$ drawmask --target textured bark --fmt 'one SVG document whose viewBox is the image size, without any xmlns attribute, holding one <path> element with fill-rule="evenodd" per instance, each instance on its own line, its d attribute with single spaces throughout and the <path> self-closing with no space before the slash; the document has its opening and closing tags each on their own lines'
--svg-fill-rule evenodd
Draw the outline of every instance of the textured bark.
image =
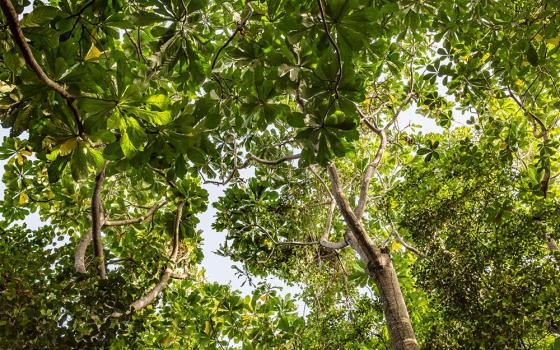
<svg viewBox="0 0 560 350">
<path fill-rule="evenodd" d="M 383 309 L 390 335 L 391 343 L 393 349 L 419 349 L 412 326 L 409 314 L 401 291 L 400 286 L 396 272 L 392 264 L 389 254 L 382 252 L 382 257 L 383 265 L 368 264 L 367 269 L 368 274 L 373 278 L 378 288 L 383 305 Z"/>
<path fill-rule="evenodd" d="M 75 252 L 74 263 L 75 271 L 78 273 L 86 273 L 85 258 L 86 252 L 89 245 L 92 239 L 92 232 L 90 228 L 81 238 L 76 248 Z"/>
<path fill-rule="evenodd" d="M 129 307 L 129 309 L 125 314 L 129 314 L 137 311 L 143 309 L 154 301 L 158 296 L 167 286 L 171 278 L 183 279 L 188 277 L 189 273 L 179 274 L 175 273 L 168 265 L 163 272 L 158 283 L 148 292 L 142 297 L 133 302 Z M 178 258 L 180 239 L 180 225 L 183 208 L 186 202 L 182 201 L 178 203 L 174 223 L 173 231 L 172 250 L 169 259 L 172 264 L 176 263 Z M 119 312 L 115 312 L 110 316 L 115 317 L 120 317 L 124 314 Z"/>
<path fill-rule="evenodd" d="M 348 236 L 350 245 L 360 256 L 366 265 L 367 272 L 374 280 L 378 288 L 388 326 L 392 346 L 393 350 L 414 350 L 419 349 L 404 299 L 402 294 L 397 276 L 388 253 L 381 250 L 373 242 L 358 219 L 344 195 L 336 167 L 331 164 L 328 169 L 333 194 L 343 217 L 351 232 Z"/>
<path fill-rule="evenodd" d="M 103 215 L 101 197 L 102 186 L 105 175 L 106 164 L 101 171 L 96 176 L 94 188 L 92 196 L 91 206 L 92 218 L 92 226 L 91 233 L 92 231 L 94 258 L 95 256 L 99 277 L 102 279 L 107 279 L 103 244 L 101 236 L 101 229 L 104 223 L 103 220 Z"/>
</svg>

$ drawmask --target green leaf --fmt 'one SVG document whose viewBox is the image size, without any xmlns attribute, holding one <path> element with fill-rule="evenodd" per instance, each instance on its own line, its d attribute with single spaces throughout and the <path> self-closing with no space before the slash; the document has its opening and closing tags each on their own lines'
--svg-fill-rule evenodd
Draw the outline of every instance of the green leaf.
<svg viewBox="0 0 560 350">
<path fill-rule="evenodd" d="M 297 128 L 304 127 L 306 126 L 305 119 L 305 115 L 302 113 L 296 112 L 292 112 L 287 115 L 287 123 L 291 126 Z"/>
<path fill-rule="evenodd" d="M 539 63 L 539 57 L 536 50 L 532 44 L 529 44 L 529 46 L 526 53 L 527 59 L 528 62 L 533 66 L 537 66 Z"/>
<path fill-rule="evenodd" d="M 140 26 L 145 26 L 160 22 L 164 22 L 170 20 L 170 19 L 161 16 L 155 13 L 141 10 L 136 12 L 129 16 L 129 20 L 135 25 Z"/>
<path fill-rule="evenodd" d="M 161 111 L 152 111 L 134 107 L 126 107 L 126 110 L 133 113 L 137 116 L 142 119 L 160 126 L 165 125 L 171 122 L 172 120 L 171 112 L 169 110 Z"/>
<path fill-rule="evenodd" d="M 72 158 L 70 163 L 72 176 L 76 182 L 87 177 L 88 171 L 88 161 L 86 155 L 87 149 L 80 143 L 79 143 L 72 155 Z"/>
</svg>

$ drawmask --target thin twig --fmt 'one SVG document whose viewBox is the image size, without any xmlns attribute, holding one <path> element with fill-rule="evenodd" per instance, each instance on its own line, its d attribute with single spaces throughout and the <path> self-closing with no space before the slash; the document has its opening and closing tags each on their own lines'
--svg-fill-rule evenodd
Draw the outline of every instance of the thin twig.
<svg viewBox="0 0 560 350">
<path fill-rule="evenodd" d="M 337 44 L 332 37 L 325 17 L 325 13 L 323 4 L 321 0 L 317 0 L 320 12 L 321 18 L 324 28 L 326 34 L 330 42 L 333 46 L 335 51 L 338 65 L 338 70 L 334 90 L 336 99 L 338 97 L 338 90 L 342 77 L 342 62 L 341 57 L 340 50 Z"/>
<path fill-rule="evenodd" d="M 223 45 L 219 48 L 217 52 L 212 61 L 211 68 L 211 70 L 214 70 L 216 64 L 220 54 L 231 42 L 238 33 L 243 32 L 244 29 L 248 21 L 252 15 L 253 10 L 250 4 L 250 0 L 246 1 L 247 14 L 242 20 L 237 23 L 237 25 L 236 29 Z"/>
</svg>

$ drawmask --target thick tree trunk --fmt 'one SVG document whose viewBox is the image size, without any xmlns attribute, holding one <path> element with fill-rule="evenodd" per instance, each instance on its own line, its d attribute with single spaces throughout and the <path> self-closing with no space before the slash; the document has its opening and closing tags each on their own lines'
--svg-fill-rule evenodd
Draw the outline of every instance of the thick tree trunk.
<svg viewBox="0 0 560 350">
<path fill-rule="evenodd" d="M 401 291 L 399 282 L 389 254 L 381 250 L 371 239 L 360 221 L 356 216 L 345 197 L 341 186 L 337 170 L 333 164 L 327 167 L 331 181 L 332 193 L 344 219 L 351 231 L 348 237 L 349 244 L 359 255 L 364 262 L 368 273 L 374 280 L 378 288 L 388 327 L 392 349 L 397 350 L 415 350 L 419 349 L 404 299 Z"/>
<path fill-rule="evenodd" d="M 367 273 L 373 278 L 378 288 L 383 307 L 385 318 L 387 322 L 392 346 L 393 349 L 419 349 L 408 312 L 400 287 L 397 275 L 390 258 L 389 254 L 382 252 L 382 256 L 384 263 L 381 267 L 374 264 L 367 264 Z"/>
</svg>

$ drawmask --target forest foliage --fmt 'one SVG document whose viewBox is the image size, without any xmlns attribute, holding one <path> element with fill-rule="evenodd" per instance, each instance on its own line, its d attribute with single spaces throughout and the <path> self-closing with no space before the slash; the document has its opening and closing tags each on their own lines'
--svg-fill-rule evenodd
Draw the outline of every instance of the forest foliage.
<svg viewBox="0 0 560 350">
<path fill-rule="evenodd" d="M 0 0 L 0 122 L 10 133 L 0 145 L 0 158 L 5 160 L 0 217 L 0 347 L 4 348 L 339 349 L 560 349 L 560 191 L 559 138 L 560 102 L 560 2 L 553 0 L 297 0 L 226 1 L 220 0 L 43 0 Z M 208 233 L 198 230 L 199 215 L 208 209 L 209 184 L 224 188 L 212 227 L 227 234 L 219 253 L 232 259 L 250 284 L 254 276 L 273 277 L 301 286 L 301 295 L 285 295 L 266 284 L 256 284 L 252 295 L 245 296 L 230 287 L 210 282 L 204 277 L 202 243 Z M 45 225 L 32 231 L 23 222 L 35 212 Z M 433 121 L 438 129 L 423 133 L 416 120 Z M 296 303 L 305 303 L 305 316 L 298 312 Z M 239 175 L 243 169 L 253 170 L 249 177 Z M 403 116 L 412 116 L 412 124 L 403 123 Z"/>
</svg>

